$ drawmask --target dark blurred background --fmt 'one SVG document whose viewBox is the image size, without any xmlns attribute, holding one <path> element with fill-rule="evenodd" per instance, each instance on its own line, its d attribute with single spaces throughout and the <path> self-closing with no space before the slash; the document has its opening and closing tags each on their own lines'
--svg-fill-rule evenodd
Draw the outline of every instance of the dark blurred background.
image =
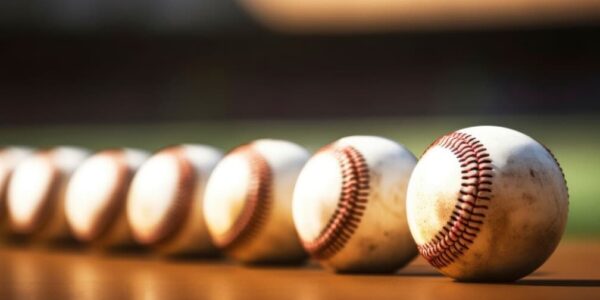
<svg viewBox="0 0 600 300">
<path fill-rule="evenodd" d="M 246 119 L 298 119 L 465 114 L 491 115 L 506 114 L 564 114 L 597 113 L 600 108 L 600 8 L 597 1 L 490 1 L 486 4 L 462 0 L 462 7 L 424 6 L 417 1 L 406 1 L 401 7 L 387 0 L 357 1 L 345 5 L 343 1 L 245 0 L 157 0 L 145 1 L 89 0 L 0 1 L 0 124 L 11 125 L 90 123 L 122 123 Z"/>
</svg>

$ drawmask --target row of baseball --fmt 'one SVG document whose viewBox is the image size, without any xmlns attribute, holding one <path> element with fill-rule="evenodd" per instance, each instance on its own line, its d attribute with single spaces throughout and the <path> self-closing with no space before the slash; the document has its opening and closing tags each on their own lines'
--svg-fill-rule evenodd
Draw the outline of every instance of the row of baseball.
<svg viewBox="0 0 600 300">
<path fill-rule="evenodd" d="M 245 264 L 300 263 L 310 256 L 327 268 L 340 272 L 392 272 L 405 265 L 419 253 L 443 273 L 458 280 L 473 281 L 513 281 L 532 272 L 550 256 L 561 238 L 567 220 L 568 193 L 563 173 L 551 152 L 532 138 L 511 129 L 491 126 L 478 126 L 455 131 L 437 139 L 425 151 L 419 161 L 402 145 L 385 138 L 372 136 L 353 136 L 342 138 L 322 148 L 311 156 L 302 146 L 283 140 L 260 139 L 238 147 L 225 154 L 209 145 L 185 144 L 167 147 L 151 155 L 145 151 L 127 148 L 109 149 L 92 154 L 85 149 L 64 146 L 35 151 L 22 147 L 5 147 L 0 153 L 0 215 L 8 230 L 31 241 L 48 241 L 72 238 L 99 248 L 106 248 L 140 244 L 166 255 L 185 254 L 212 255 L 219 252 Z"/>
</svg>

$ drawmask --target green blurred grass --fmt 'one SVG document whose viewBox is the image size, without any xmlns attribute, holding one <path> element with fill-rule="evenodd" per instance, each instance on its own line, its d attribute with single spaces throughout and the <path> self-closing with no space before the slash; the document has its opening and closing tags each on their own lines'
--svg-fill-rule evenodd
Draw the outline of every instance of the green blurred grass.
<svg viewBox="0 0 600 300">
<path fill-rule="evenodd" d="M 570 193 L 570 209 L 567 230 L 568 237 L 600 237 L 600 202 L 595 199 L 600 192 L 600 155 L 600 116 L 591 115 L 561 116 L 533 116 L 503 116 L 485 117 L 481 116 L 419 117 L 388 119 L 357 119 L 305 121 L 245 121 L 223 122 L 173 123 L 132 125 L 64 125 L 0 128 L 0 143 L 7 145 L 16 144 L 42 147 L 64 144 L 85 146 L 95 150 L 121 146 L 136 147 L 153 151 L 168 145 L 182 143 L 201 143 L 213 145 L 227 150 L 239 144 L 258 138 L 279 138 L 294 141 L 314 150 L 342 136 L 359 134 L 378 135 L 390 138 L 404 144 L 418 156 L 437 137 L 450 131 L 465 127 L 479 125 L 498 125 L 517 129 L 542 142 L 552 150 L 562 166 L 567 179 Z"/>
</svg>

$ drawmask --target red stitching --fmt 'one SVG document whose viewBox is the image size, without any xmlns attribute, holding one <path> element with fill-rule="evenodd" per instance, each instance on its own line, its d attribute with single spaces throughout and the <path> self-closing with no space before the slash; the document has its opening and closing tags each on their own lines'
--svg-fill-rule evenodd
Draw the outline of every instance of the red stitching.
<svg viewBox="0 0 600 300">
<path fill-rule="evenodd" d="M 202 175 L 196 172 L 193 166 L 183 153 L 183 148 L 179 146 L 174 146 L 160 151 L 159 154 L 170 155 L 176 159 L 180 173 L 174 200 L 161 220 L 155 230 L 145 237 L 134 232 L 138 241 L 147 245 L 167 243 L 173 239 L 178 235 L 180 229 L 183 227 L 189 216 L 189 211 L 192 205 L 194 188 L 197 178 Z"/>
<path fill-rule="evenodd" d="M 491 199 L 493 170 L 492 161 L 487 150 L 481 142 L 469 134 L 457 132 L 453 132 L 442 137 L 435 141 L 425 152 L 435 145 L 449 149 L 457 158 L 460 164 L 462 181 L 458 199 L 450 218 L 440 231 L 435 235 L 434 239 L 423 245 L 417 245 L 418 249 L 422 256 L 437 268 L 448 266 L 467 250 L 477 236 L 485 218 L 485 212 L 488 208 L 488 203 Z"/>
<path fill-rule="evenodd" d="M 237 152 L 246 157 L 250 167 L 250 182 L 245 202 L 239 217 L 235 221 L 231 228 L 219 239 L 216 242 L 219 247 L 230 249 L 236 247 L 255 236 L 262 227 L 266 223 L 271 204 L 271 191 L 272 173 L 270 167 L 264 157 L 259 153 L 252 149 L 251 145 L 246 145 L 240 147 L 232 152 Z"/>
<path fill-rule="evenodd" d="M 563 170 L 560 164 L 555 156 L 551 150 L 543 144 L 540 143 L 549 154 L 554 161 L 558 167 L 563 179 L 564 185 L 565 183 L 565 188 L 567 193 L 567 197 L 570 198 L 568 187 L 565 175 Z"/>
<path fill-rule="evenodd" d="M 134 173 L 133 171 L 128 168 L 125 158 L 125 150 L 117 149 L 109 149 L 97 154 L 113 159 L 117 167 L 116 176 L 116 185 L 107 200 L 106 206 L 100 211 L 100 215 L 97 219 L 97 222 L 93 224 L 89 231 L 83 233 L 75 229 L 78 233 L 79 237 L 89 241 L 97 239 L 101 239 L 110 232 L 113 226 L 114 220 L 118 217 L 119 213 L 125 205 L 127 195 L 127 191 Z"/>
<path fill-rule="evenodd" d="M 346 146 L 333 149 L 333 154 L 340 166 L 342 175 L 342 188 L 336 209 L 325 227 L 314 241 L 303 241 L 304 246 L 311 256 L 318 259 L 326 259 L 331 257 L 342 249 L 357 229 L 365 210 L 368 199 L 370 178 L 368 166 L 364 158 L 359 151 L 350 146 Z"/>
</svg>

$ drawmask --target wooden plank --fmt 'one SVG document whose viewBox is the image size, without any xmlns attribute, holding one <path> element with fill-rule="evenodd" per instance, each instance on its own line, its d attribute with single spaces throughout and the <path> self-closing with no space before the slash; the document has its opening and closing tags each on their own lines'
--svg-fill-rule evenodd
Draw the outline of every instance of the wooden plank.
<svg viewBox="0 0 600 300">
<path fill-rule="evenodd" d="M 0 247 L 0 299 L 223 299 L 380 299 L 388 298 L 401 299 L 461 299 L 482 297 L 494 299 L 597 299 L 600 292 L 600 241 L 564 241 L 548 262 L 532 275 L 516 283 L 500 284 L 475 284 L 458 283 L 439 274 L 421 259 L 417 259 L 407 267 L 392 275 L 339 275 L 328 272 L 313 264 L 301 267 L 245 267 L 222 260 L 206 260 L 190 259 L 168 260 L 155 258 L 134 253 L 115 255 L 102 255 L 70 249 L 33 249 L 26 247 L 6 246 Z"/>
</svg>

